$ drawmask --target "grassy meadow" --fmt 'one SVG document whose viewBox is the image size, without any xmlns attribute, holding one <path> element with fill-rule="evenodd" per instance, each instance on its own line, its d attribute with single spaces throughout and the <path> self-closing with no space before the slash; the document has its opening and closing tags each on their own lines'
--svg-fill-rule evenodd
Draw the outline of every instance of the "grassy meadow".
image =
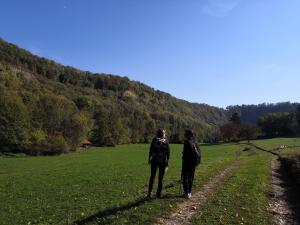
<svg viewBox="0 0 300 225">
<path fill-rule="evenodd" d="M 166 174 L 164 183 L 167 187 L 163 194 L 167 199 L 148 202 L 143 201 L 146 194 L 150 169 L 147 163 L 148 151 L 148 145 L 128 145 L 115 148 L 97 148 L 81 153 L 50 157 L 0 157 L 0 200 L 5 206 L 0 212 L 0 220 L 2 225 L 11 224 L 71 224 L 75 221 L 85 220 L 80 223 L 91 224 L 95 223 L 104 224 L 133 224 L 131 223 L 145 224 L 153 222 L 156 217 L 171 207 L 178 199 L 180 173 L 181 165 L 180 165 L 182 145 L 171 145 L 171 154 L 170 167 Z M 197 171 L 195 182 L 199 184 L 227 165 L 236 158 L 236 153 L 241 147 L 232 145 L 203 146 L 203 163 Z"/>
<path fill-rule="evenodd" d="M 266 151 L 259 150 L 251 146 L 240 156 L 241 167 L 221 186 L 218 189 L 209 200 L 201 213 L 193 218 L 192 223 L 194 225 L 207 224 L 224 224 L 228 225 L 241 224 L 266 224 L 275 224 L 272 215 L 268 209 L 270 198 L 269 200 L 268 195 L 272 190 L 270 182 L 271 177 L 270 168 L 270 162 L 276 153 L 277 155 L 283 156 L 296 151 L 300 154 L 300 149 L 296 146 L 300 146 L 300 139 L 284 138 L 276 138 L 278 139 L 262 140 L 253 141 L 252 143 Z M 283 145 L 287 146 L 289 148 L 281 149 L 279 148 Z M 247 147 L 247 142 L 242 142 L 245 148 Z"/>
<path fill-rule="evenodd" d="M 267 208 L 269 199 L 267 197 L 267 192 L 272 190 L 268 182 L 270 178 L 269 167 L 268 161 L 273 157 L 267 153 L 251 153 L 252 157 L 246 156 L 242 157 L 240 168 L 221 186 L 219 186 L 218 191 L 209 199 L 200 216 L 194 218 L 193 223 L 194 225 L 203 224 L 225 224 L 229 225 L 238 224 L 273 224 L 271 214 L 267 212 Z"/>
<path fill-rule="evenodd" d="M 164 184 L 163 199 L 145 200 L 150 169 L 147 163 L 148 151 L 148 145 L 124 145 L 114 148 L 94 148 L 84 152 L 51 157 L 0 157 L 0 201 L 3 205 L 0 215 L 1 225 L 30 224 L 152 224 L 157 217 L 167 213 L 173 209 L 178 202 L 183 201 L 179 196 L 179 184 L 181 165 L 181 157 L 182 145 L 171 145 L 171 154 L 170 167 L 165 176 Z M 221 215 L 225 215 L 224 224 L 236 224 L 231 221 L 250 221 L 254 219 L 261 221 L 270 221 L 269 216 L 264 214 L 267 201 L 265 191 L 269 189 L 269 164 L 272 154 L 252 149 L 246 152 L 242 151 L 246 146 L 242 144 L 225 144 L 221 145 L 202 145 L 203 158 L 202 163 L 198 169 L 195 178 L 195 186 L 201 187 L 202 183 L 237 159 L 241 161 L 240 169 L 211 197 L 201 216 L 194 218 L 193 223 L 198 224 L 204 224 L 208 221 L 212 224 L 218 224 Z M 265 141 L 255 141 L 258 145 L 272 149 L 279 145 L 300 145 L 300 139 L 274 139 Z M 239 214 L 243 215 L 244 220 L 236 220 L 237 209 Z"/>
</svg>

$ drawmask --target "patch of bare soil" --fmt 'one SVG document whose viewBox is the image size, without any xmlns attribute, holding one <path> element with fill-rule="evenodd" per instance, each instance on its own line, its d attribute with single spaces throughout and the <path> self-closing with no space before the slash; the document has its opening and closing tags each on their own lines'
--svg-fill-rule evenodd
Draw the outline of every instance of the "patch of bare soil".
<svg viewBox="0 0 300 225">
<path fill-rule="evenodd" d="M 192 198 L 183 202 L 178 204 L 173 212 L 169 215 L 163 217 L 159 219 L 157 224 L 164 225 L 186 225 L 190 224 L 190 220 L 192 216 L 199 212 L 211 194 L 215 191 L 217 187 L 221 184 L 238 168 L 239 163 L 240 162 L 236 161 L 224 170 L 220 172 L 200 187 L 200 190 L 194 192 Z"/>
<path fill-rule="evenodd" d="M 291 206 L 289 202 L 288 196 L 287 194 L 290 188 L 286 178 L 285 175 L 289 176 L 288 175 L 283 173 L 280 161 L 276 158 L 274 158 L 271 163 L 271 165 L 272 181 L 271 181 L 273 193 L 270 194 L 271 198 L 272 197 L 270 206 L 269 207 L 269 211 L 274 215 L 275 221 L 277 225 L 294 225 L 298 224 Z"/>
</svg>

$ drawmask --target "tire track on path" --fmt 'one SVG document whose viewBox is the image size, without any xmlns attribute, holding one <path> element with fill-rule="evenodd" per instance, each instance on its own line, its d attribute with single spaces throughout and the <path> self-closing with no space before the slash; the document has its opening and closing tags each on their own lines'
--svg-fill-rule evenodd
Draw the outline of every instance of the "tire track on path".
<svg viewBox="0 0 300 225">
<path fill-rule="evenodd" d="M 201 213 L 201 209 L 204 205 L 208 199 L 211 194 L 215 192 L 218 186 L 225 182 L 228 177 L 229 177 L 238 169 L 240 162 L 237 160 L 229 166 L 220 172 L 202 185 L 198 190 L 194 191 L 192 198 L 183 202 L 178 204 L 175 208 L 175 210 L 168 215 L 166 215 L 158 219 L 157 225 L 186 225 L 190 224 L 190 221 L 193 215 Z"/>
</svg>

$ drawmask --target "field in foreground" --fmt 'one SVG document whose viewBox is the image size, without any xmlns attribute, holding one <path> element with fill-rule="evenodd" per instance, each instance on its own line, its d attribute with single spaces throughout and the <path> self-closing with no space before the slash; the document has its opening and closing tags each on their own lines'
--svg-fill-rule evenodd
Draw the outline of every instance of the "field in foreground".
<svg viewBox="0 0 300 225">
<path fill-rule="evenodd" d="M 209 224 L 224 224 L 228 225 L 239 224 L 271 224 L 276 224 L 272 213 L 273 209 L 270 206 L 271 200 L 269 194 L 273 193 L 271 185 L 271 174 L 270 161 L 278 156 L 282 157 L 283 156 L 292 149 L 300 153 L 298 146 L 300 145 L 300 139 L 287 139 L 280 138 L 276 139 L 254 141 L 248 145 L 248 143 L 241 143 L 247 151 L 244 151 L 240 158 L 240 168 L 222 185 L 218 189 L 209 199 L 202 211 L 192 219 L 192 225 Z M 281 149 L 281 146 L 289 147 Z"/>
<path fill-rule="evenodd" d="M 172 152 L 170 166 L 165 178 L 164 199 L 147 202 L 144 197 L 146 196 L 149 171 L 147 163 L 148 145 L 128 145 L 115 148 L 100 148 L 81 153 L 54 157 L 0 157 L 0 202 L 5 203 L 0 213 L 1 225 L 20 224 L 86 224 L 151 224 L 160 216 L 172 210 L 183 199 L 178 198 L 180 173 L 180 165 L 182 145 L 171 145 Z M 239 224 L 246 219 L 251 221 L 253 217 L 247 217 L 247 212 L 257 215 L 257 219 L 268 222 L 272 219 L 264 213 L 267 202 L 264 191 L 268 189 L 269 172 L 268 168 L 272 155 L 253 150 L 242 152 L 246 145 L 228 144 L 222 145 L 206 145 L 202 147 L 203 155 L 203 162 L 197 171 L 195 183 L 199 187 L 212 176 L 229 165 L 238 158 L 241 162 L 240 169 L 209 200 L 207 210 L 202 214 L 216 225 L 222 215 L 229 215 L 224 224 L 230 224 L 230 217 Z M 288 145 L 300 145 L 300 139 L 272 139 L 274 140 L 258 141 L 257 144 L 271 149 L 283 144 Z M 193 219 L 195 224 L 205 224 L 203 215 Z M 251 207 L 247 207 L 247 202 L 245 196 L 249 196 Z M 245 217 L 236 219 L 236 214 L 242 215 L 245 210 Z M 250 211 L 259 204 L 258 211 Z M 241 196 L 232 195 L 239 191 Z M 213 219 L 212 213 L 219 216 Z M 258 197 L 254 199 L 250 197 L 254 195 Z M 227 211 L 223 213 L 225 207 Z"/>
</svg>

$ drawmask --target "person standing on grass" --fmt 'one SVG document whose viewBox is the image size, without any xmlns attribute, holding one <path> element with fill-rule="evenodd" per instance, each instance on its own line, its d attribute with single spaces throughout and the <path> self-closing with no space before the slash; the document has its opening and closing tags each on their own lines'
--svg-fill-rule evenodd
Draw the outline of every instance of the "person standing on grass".
<svg viewBox="0 0 300 225">
<path fill-rule="evenodd" d="M 200 164 L 201 158 L 201 154 L 200 149 L 196 141 L 195 142 L 193 131 L 190 129 L 186 129 L 184 135 L 185 138 L 183 151 L 182 156 L 182 171 L 181 175 L 182 183 L 184 191 L 184 196 L 186 199 L 190 199 L 192 195 L 191 195 L 194 177 L 196 167 Z"/>
<path fill-rule="evenodd" d="M 152 198 L 152 194 L 154 181 L 156 175 L 157 169 L 159 169 L 158 180 L 158 186 L 156 194 L 157 198 L 161 198 L 161 193 L 163 185 L 163 179 L 164 175 L 169 163 L 170 152 L 169 143 L 166 137 L 166 131 L 162 129 L 158 129 L 156 137 L 152 140 L 151 146 L 150 146 L 148 163 L 151 165 L 151 175 L 149 181 L 149 185 L 147 198 L 150 199 Z"/>
</svg>

